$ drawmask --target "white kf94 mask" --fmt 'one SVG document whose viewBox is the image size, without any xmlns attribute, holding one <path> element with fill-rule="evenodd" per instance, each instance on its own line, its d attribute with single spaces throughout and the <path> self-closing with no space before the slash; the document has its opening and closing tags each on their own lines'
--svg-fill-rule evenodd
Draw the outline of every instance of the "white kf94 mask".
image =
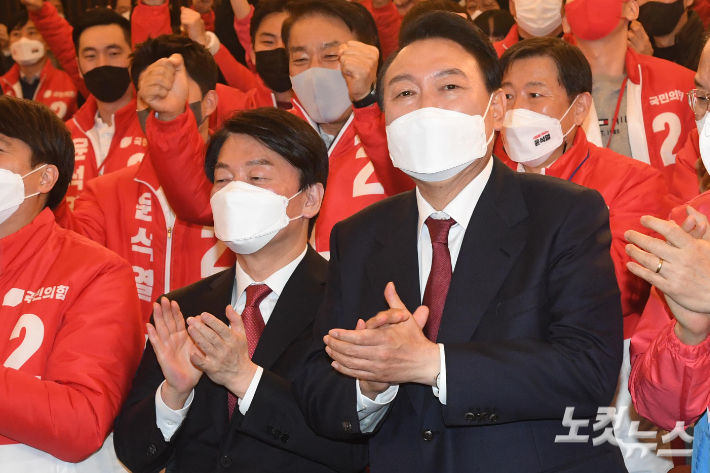
<svg viewBox="0 0 710 473">
<path fill-rule="evenodd" d="M 710 126 L 708 126 L 710 122 L 707 119 L 708 114 L 706 113 L 704 117 L 700 120 L 695 122 L 698 129 L 699 135 L 699 149 L 702 161 L 706 169 L 710 171 Z"/>
<path fill-rule="evenodd" d="M 14 61 L 23 66 L 28 66 L 37 63 L 45 54 L 45 46 L 41 41 L 33 40 L 23 37 L 10 46 L 11 55 Z"/>
<path fill-rule="evenodd" d="M 334 122 L 341 117 L 352 104 L 349 97 L 348 87 L 340 69 L 333 69 L 313 67 L 291 78 L 290 77 L 293 89 L 299 101 L 311 119 L 318 124 Z"/>
<path fill-rule="evenodd" d="M 11 215 L 15 213 L 24 200 L 39 194 L 38 192 L 25 196 L 24 178 L 29 175 L 42 169 L 47 166 L 47 163 L 37 168 L 22 176 L 5 169 L 0 169 L 0 224 L 4 223 Z"/>
<path fill-rule="evenodd" d="M 487 139 L 484 119 L 489 110 L 492 99 L 492 94 L 484 115 L 472 115 L 444 109 L 428 107 L 416 110 L 398 118 L 386 127 L 389 151 L 393 165 L 415 179 L 427 182 L 436 182 L 448 179 L 456 175 L 476 160 L 485 156 L 489 145 L 495 135 L 493 131 Z"/>
<path fill-rule="evenodd" d="M 301 215 L 290 220 L 287 214 L 288 202 L 297 196 L 300 192 L 289 198 L 277 194 L 271 191 L 240 181 L 232 181 L 213 195 L 210 201 L 213 214 L 215 236 L 235 253 L 244 255 L 253 253 L 264 247 L 277 233 L 288 225 L 290 221 L 301 218 Z"/>
<path fill-rule="evenodd" d="M 511 160 L 529 167 L 535 167 L 544 163 L 562 144 L 564 140 L 574 127 L 574 123 L 563 135 L 560 121 L 565 118 L 576 102 L 576 98 L 560 120 L 525 109 L 516 109 L 507 111 L 503 121 L 504 133 L 504 147 Z"/>
<path fill-rule="evenodd" d="M 520 28 L 532 35 L 536 37 L 543 37 L 551 33 L 562 24 L 561 4 L 559 0 L 519 0 L 515 2 L 516 20 Z"/>
</svg>

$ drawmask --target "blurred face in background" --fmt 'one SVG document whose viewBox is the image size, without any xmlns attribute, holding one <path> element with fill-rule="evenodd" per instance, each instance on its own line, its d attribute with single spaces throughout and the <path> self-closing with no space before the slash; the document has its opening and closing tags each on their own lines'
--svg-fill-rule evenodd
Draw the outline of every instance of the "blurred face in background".
<svg viewBox="0 0 710 473">
<path fill-rule="evenodd" d="M 466 8 L 468 12 L 472 19 L 474 19 L 484 11 L 500 9 L 500 7 L 496 0 L 466 0 Z"/>
</svg>

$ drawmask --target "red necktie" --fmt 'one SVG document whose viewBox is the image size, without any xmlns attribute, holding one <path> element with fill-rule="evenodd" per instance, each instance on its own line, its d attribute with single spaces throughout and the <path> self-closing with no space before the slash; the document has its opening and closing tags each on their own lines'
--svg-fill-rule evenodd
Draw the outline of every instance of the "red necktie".
<svg viewBox="0 0 710 473">
<path fill-rule="evenodd" d="M 446 299 L 452 276 L 452 268 L 451 257 L 448 245 L 448 237 L 450 228 L 457 223 L 452 219 L 440 220 L 429 217 L 425 222 L 428 228 L 432 244 L 432 262 L 431 269 L 426 286 L 422 303 L 429 308 L 429 316 L 423 332 L 431 341 L 436 342 Z"/>
<path fill-rule="evenodd" d="M 246 304 L 241 316 L 247 337 L 249 358 L 252 358 L 260 337 L 265 327 L 264 320 L 259 307 L 261 303 L 272 291 L 266 284 L 254 284 L 246 287 Z M 231 417 L 237 404 L 237 397 L 232 393 L 228 391 L 228 404 L 229 416 Z"/>
</svg>

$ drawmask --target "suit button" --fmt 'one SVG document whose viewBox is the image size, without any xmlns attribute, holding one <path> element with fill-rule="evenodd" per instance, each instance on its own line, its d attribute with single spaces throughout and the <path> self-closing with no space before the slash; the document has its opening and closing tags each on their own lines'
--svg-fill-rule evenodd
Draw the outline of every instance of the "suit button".
<svg viewBox="0 0 710 473">
<path fill-rule="evenodd" d="M 284 444 L 285 443 L 289 440 L 289 435 L 287 434 L 285 434 L 281 436 L 281 440 Z"/>
<path fill-rule="evenodd" d="M 265 427 L 265 433 L 269 435 L 272 434 L 273 430 L 273 427 L 270 425 L 269 425 Z"/>
<path fill-rule="evenodd" d="M 476 415 L 475 413 L 475 422 L 482 422 L 483 418 L 482 414 L 481 413 L 477 413 Z"/>
<path fill-rule="evenodd" d="M 490 414 L 489 412 L 485 412 L 482 416 L 482 420 L 485 422 L 488 422 L 490 418 Z"/>
<path fill-rule="evenodd" d="M 230 457 L 225 455 L 220 460 L 221 465 L 225 468 L 229 468 L 232 464 L 232 461 Z"/>
<path fill-rule="evenodd" d="M 497 423 L 498 418 L 499 417 L 495 414 L 492 414 L 490 417 L 490 421 L 495 423 L 496 421 Z"/>
<path fill-rule="evenodd" d="M 157 451 L 157 449 L 155 445 L 154 444 L 150 444 L 150 445 L 148 448 L 148 455 L 150 456 L 154 455 Z"/>
<path fill-rule="evenodd" d="M 280 438 L 281 434 L 280 430 L 276 429 L 275 429 L 272 434 L 273 438 L 276 439 Z"/>
<path fill-rule="evenodd" d="M 465 414 L 465 420 L 470 423 L 475 422 L 475 416 L 473 413 L 469 412 Z"/>
<path fill-rule="evenodd" d="M 423 440 L 427 441 L 431 441 L 433 439 L 434 435 L 432 431 L 430 430 L 425 430 L 424 432 L 423 430 L 422 436 Z"/>
<path fill-rule="evenodd" d="M 343 424 L 342 425 L 344 432 L 351 432 L 352 428 L 352 426 L 350 422 L 349 421 L 345 421 L 341 423 Z"/>
</svg>

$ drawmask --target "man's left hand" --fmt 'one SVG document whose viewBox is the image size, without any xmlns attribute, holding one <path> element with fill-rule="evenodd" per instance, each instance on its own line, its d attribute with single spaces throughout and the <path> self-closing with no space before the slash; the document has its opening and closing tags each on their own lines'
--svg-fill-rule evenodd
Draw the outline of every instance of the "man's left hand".
<svg viewBox="0 0 710 473">
<path fill-rule="evenodd" d="M 212 381 L 225 387 L 239 398 L 243 398 L 258 367 L 249 359 L 247 338 L 241 317 L 229 305 L 226 309 L 226 315 L 231 324 L 231 328 L 212 315 L 207 313 L 187 319 L 189 334 L 200 349 L 193 352 L 190 358 L 193 364 L 207 374 Z"/>
<path fill-rule="evenodd" d="M 351 101 L 359 101 L 366 97 L 371 91 L 376 78 L 379 58 L 379 50 L 374 46 L 369 45 L 356 41 L 348 41 L 347 44 L 341 44 L 339 51 L 339 55 L 341 66 L 341 70 L 348 86 L 349 94 Z"/>
<path fill-rule="evenodd" d="M 421 306 L 411 315 L 399 298 L 391 282 L 386 291 L 386 297 L 391 308 L 387 311 L 382 312 L 366 323 L 369 328 L 354 330 L 333 329 L 324 338 L 327 353 L 334 359 L 332 366 L 341 373 L 361 380 L 392 384 L 398 384 L 410 382 L 433 386 L 440 371 L 440 354 L 438 345 L 428 340 L 422 331 L 428 316 L 428 308 Z"/>
</svg>

